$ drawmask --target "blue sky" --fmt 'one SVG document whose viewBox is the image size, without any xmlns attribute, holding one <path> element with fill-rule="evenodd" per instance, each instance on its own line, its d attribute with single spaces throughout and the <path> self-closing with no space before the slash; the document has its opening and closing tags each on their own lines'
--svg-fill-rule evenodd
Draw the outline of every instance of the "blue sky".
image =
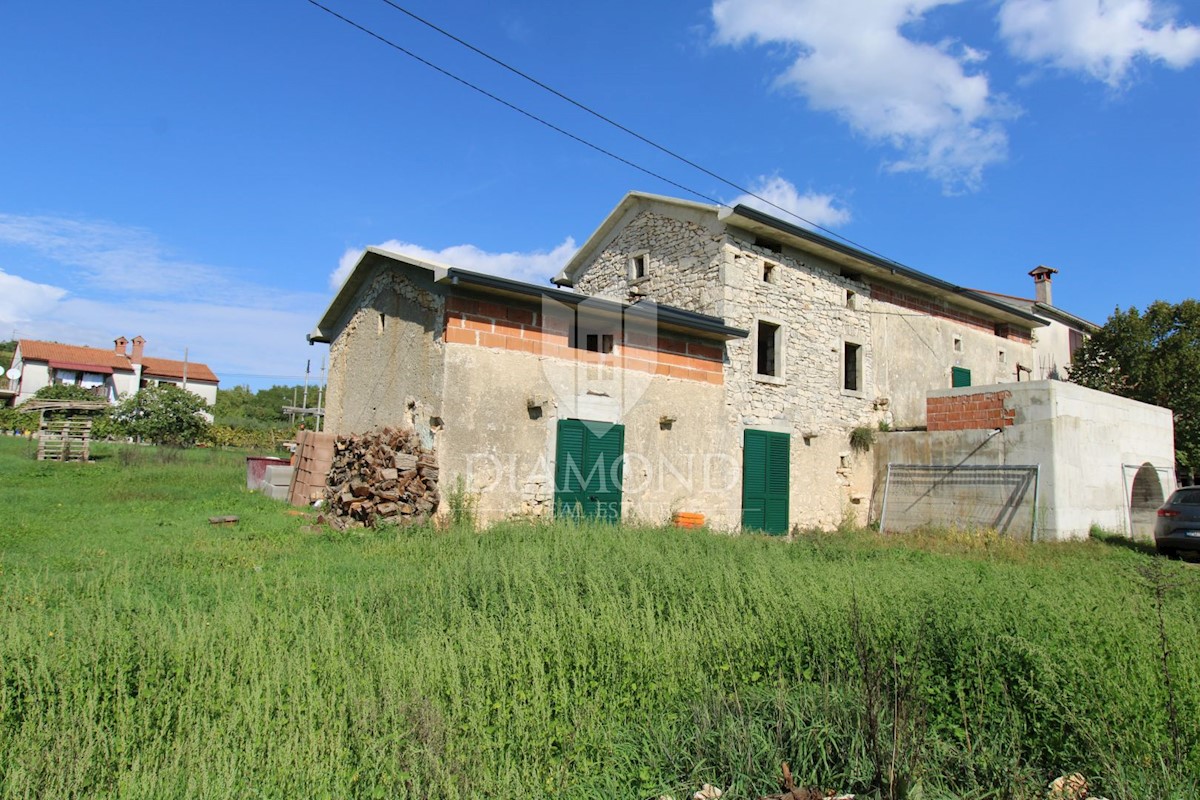
<svg viewBox="0 0 1200 800">
<path fill-rule="evenodd" d="M 5 4 L 0 14 L 0 334 L 106 347 L 116 336 L 144 335 L 153 355 L 205 361 L 230 385 L 292 383 L 311 358 L 314 378 L 327 349 L 304 342 L 349 262 L 366 245 L 389 245 L 462 266 L 540 282 L 549 278 L 629 190 L 691 196 L 550 130 L 409 58 L 303 0 L 90 2 Z M 736 184 L 750 188 L 867 248 L 960 285 L 1030 296 L 1032 267 L 1056 267 L 1055 304 L 1100 323 L 1115 309 L 1198 295 L 1200 269 L 1200 5 L 1144 0 L 738 0 L 480 3 L 396 0 L 398 4 Z M 741 192 L 611 128 L 439 35 L 379 0 L 322 0 L 327 6 L 413 52 L 582 138 L 713 199 L 732 204 Z"/>
</svg>

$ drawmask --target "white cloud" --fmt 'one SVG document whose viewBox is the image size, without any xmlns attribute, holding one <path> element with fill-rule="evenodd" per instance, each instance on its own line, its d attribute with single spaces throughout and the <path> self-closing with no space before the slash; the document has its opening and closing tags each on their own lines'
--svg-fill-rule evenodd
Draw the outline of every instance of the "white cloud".
<svg viewBox="0 0 1200 800">
<path fill-rule="evenodd" d="M 1182 69 L 1200 60 L 1200 26 L 1178 24 L 1164 6 L 1151 0 L 1004 0 L 999 13 L 1000 32 L 1014 55 L 1027 61 L 1052 65 L 1065 70 L 1083 72 L 1115 88 L 1123 84 L 1137 59 L 1160 61 L 1175 69 Z"/>
<path fill-rule="evenodd" d="M 7 264 L 0 275 L 0 336 L 16 328 L 17 336 L 99 347 L 109 347 L 114 337 L 141 335 L 147 339 L 147 352 L 152 356 L 181 359 L 187 347 L 189 359 L 210 365 L 226 385 L 248 382 L 260 385 L 301 381 L 306 359 L 321 356 L 304 341 L 328 299 L 325 294 L 283 290 L 246 281 L 241 270 L 176 260 L 151 232 L 110 223 L 55 217 L 0 214 L 0 241 Z M 314 381 L 319 363 L 313 363 Z"/>
<path fill-rule="evenodd" d="M 902 156 L 887 167 L 895 171 L 921 171 L 942 183 L 946 191 L 979 188 L 984 167 L 1007 158 L 1007 136 L 1000 122 L 1015 113 L 1005 100 L 991 93 L 986 75 L 966 71 L 987 57 L 983 51 L 945 41 L 938 46 L 905 38 L 900 29 L 920 22 L 926 13 L 961 0 L 874 0 L 865 3 L 842 0 L 715 0 L 712 9 L 717 41 L 728 45 L 777 43 L 797 49 L 793 62 L 776 80 L 777 84 L 800 92 L 814 109 L 835 113 L 855 129 L 874 140 L 891 144 Z"/>
<path fill-rule="evenodd" d="M 48 312 L 61 299 L 67 294 L 67 290 L 56 286 L 33 282 L 0 269 L 0 336 L 7 336 L 10 331 L 4 330 L 20 327 L 26 322 Z"/>
<path fill-rule="evenodd" d="M 781 216 L 780 208 L 790 211 L 802 220 L 797 223 L 807 227 L 833 227 L 848 223 L 851 218 L 850 210 L 838 203 L 832 195 L 809 192 L 801 195 L 793 184 L 779 176 L 761 176 L 750 186 L 754 196 L 745 193 L 736 198 L 732 204 L 742 204 L 757 208 L 769 214 Z"/>
<path fill-rule="evenodd" d="M 486 273 L 544 285 L 578 250 L 573 237 L 568 237 L 551 251 L 491 253 L 469 244 L 455 245 L 436 251 L 414 244 L 393 239 L 375 246 L 382 249 L 468 270 Z M 344 252 L 335 271 L 330 276 L 330 287 L 339 288 L 362 256 L 363 249 L 350 248 Z"/>
<path fill-rule="evenodd" d="M 102 222 L 47 216 L 0 214 L 0 244 L 28 250 L 63 265 L 77 268 L 84 280 L 96 287 L 117 292 L 132 291 L 142 294 L 177 295 L 181 290 L 219 292 L 228 284 L 227 278 L 212 268 L 172 257 L 152 234 L 142 229 Z"/>
</svg>

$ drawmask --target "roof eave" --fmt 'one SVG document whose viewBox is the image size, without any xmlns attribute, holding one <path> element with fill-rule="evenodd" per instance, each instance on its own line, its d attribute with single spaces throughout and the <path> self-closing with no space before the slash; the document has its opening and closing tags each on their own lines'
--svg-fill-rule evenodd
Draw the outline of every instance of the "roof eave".
<svg viewBox="0 0 1200 800">
<path fill-rule="evenodd" d="M 413 256 L 403 254 L 369 245 L 365 250 L 337 292 L 315 328 L 305 337 L 310 344 L 332 343 L 338 323 L 353 299 L 360 289 L 370 271 L 381 260 L 405 263 L 429 271 L 436 282 L 444 278 L 450 267 Z"/>
<path fill-rule="evenodd" d="M 932 290 L 944 296 L 953 297 L 964 304 L 1010 322 L 1039 327 L 1047 325 L 1047 321 L 1031 313 L 1024 312 L 1000 301 L 921 272 L 886 258 L 869 253 L 783 221 L 756 209 L 740 204 L 730 209 L 722 209 L 717 215 L 722 221 L 750 230 L 784 234 L 803 243 L 803 248 L 860 272 L 893 284 L 914 285 L 926 291 Z"/>
<path fill-rule="evenodd" d="M 589 310 L 601 313 L 617 314 L 644 321 L 652 321 L 665 328 L 724 340 L 749 337 L 748 331 L 726 325 L 720 318 L 650 302 L 627 303 L 565 290 L 539 286 L 496 276 L 451 267 L 447 276 L 441 282 L 460 287 L 527 299 L 550 299 L 565 305 L 577 306 L 586 303 Z"/>
</svg>

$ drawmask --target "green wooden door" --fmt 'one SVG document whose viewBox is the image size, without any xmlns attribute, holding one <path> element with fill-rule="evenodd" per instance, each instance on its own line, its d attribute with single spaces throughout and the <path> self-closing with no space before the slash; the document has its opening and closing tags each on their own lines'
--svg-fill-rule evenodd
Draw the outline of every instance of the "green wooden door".
<svg viewBox="0 0 1200 800">
<path fill-rule="evenodd" d="M 790 448 L 790 435 L 783 433 L 753 430 L 746 430 L 744 436 L 743 469 L 742 527 L 774 534 L 787 533 L 789 518 Z"/>
<path fill-rule="evenodd" d="M 560 518 L 589 518 L 618 521 L 621 516 L 623 470 L 623 439 L 624 429 L 621 425 L 573 420 L 560 420 L 557 430 L 555 498 L 555 514 Z"/>
</svg>

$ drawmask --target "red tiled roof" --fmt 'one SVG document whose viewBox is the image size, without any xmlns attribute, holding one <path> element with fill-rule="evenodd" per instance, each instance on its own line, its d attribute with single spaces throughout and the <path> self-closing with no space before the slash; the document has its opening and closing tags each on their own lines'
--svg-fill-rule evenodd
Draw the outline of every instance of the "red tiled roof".
<svg viewBox="0 0 1200 800">
<path fill-rule="evenodd" d="M 18 342 L 22 359 L 27 361 L 64 362 L 79 366 L 93 365 L 132 373 L 133 365 L 129 357 L 118 353 L 113 349 L 104 349 L 25 339 Z M 176 379 L 182 379 L 184 362 L 170 359 L 142 357 L 143 376 Z M 206 364 L 188 361 L 188 380 L 217 383 L 219 379 Z"/>
<path fill-rule="evenodd" d="M 151 377 L 182 379 L 184 362 L 173 360 L 147 357 L 143 357 L 143 376 Z M 189 361 L 187 365 L 187 376 L 189 381 L 196 381 L 218 383 L 219 379 L 208 366 L 202 363 Z"/>
<path fill-rule="evenodd" d="M 128 357 L 116 353 L 114 349 L 103 349 L 32 340 L 21 339 L 18 344 L 22 359 L 29 361 L 58 361 L 79 364 L 103 366 L 126 371 L 133 371 Z"/>
</svg>

